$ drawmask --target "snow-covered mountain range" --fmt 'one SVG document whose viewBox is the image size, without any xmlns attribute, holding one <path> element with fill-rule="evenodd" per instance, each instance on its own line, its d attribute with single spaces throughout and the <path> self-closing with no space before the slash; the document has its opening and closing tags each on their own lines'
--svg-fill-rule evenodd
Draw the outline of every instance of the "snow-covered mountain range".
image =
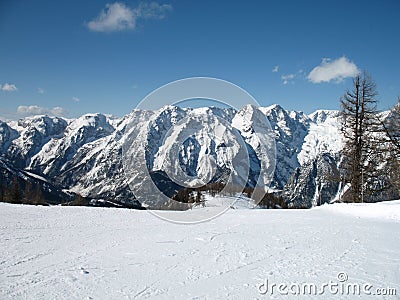
<svg viewBox="0 0 400 300">
<path fill-rule="evenodd" d="M 192 176 L 213 173 L 213 180 L 223 180 L 229 173 L 230 156 L 227 150 L 236 147 L 230 136 L 222 131 L 219 137 L 209 132 L 217 132 L 224 122 L 238 130 L 246 144 L 250 162 L 248 184 L 252 185 L 265 174 L 260 174 L 260 167 L 266 158 L 261 155 L 260 146 L 253 138 L 251 129 L 258 124 L 257 118 L 264 114 L 271 124 L 276 146 L 276 164 L 269 190 L 280 191 L 291 205 L 308 207 L 332 200 L 338 192 L 339 184 L 326 179 L 338 172 L 342 142 L 339 130 L 339 111 L 319 110 L 309 115 L 294 111 L 288 111 L 277 105 L 257 108 L 249 105 L 239 110 L 212 107 L 191 109 L 167 106 L 155 111 L 134 110 L 129 114 L 120 119 L 98 113 L 84 115 L 76 119 L 64 119 L 59 117 L 35 116 L 9 122 L 0 122 L 0 147 L 1 171 L 7 167 L 26 172 L 50 183 L 61 191 L 73 192 L 92 199 L 100 199 L 122 203 L 132 203 L 135 198 L 129 176 L 124 172 L 123 147 L 133 130 L 137 132 L 136 140 L 139 144 L 146 143 L 146 157 L 141 158 L 151 173 L 165 180 L 165 159 L 166 143 L 164 139 L 167 132 L 179 125 L 180 119 L 189 118 L 194 133 L 182 145 L 181 154 L 175 159 L 186 174 Z M 213 170 L 209 170 L 211 156 L 214 163 Z M 244 113 L 247 117 L 247 122 L 242 121 Z M 128 174 L 135 176 L 134 169 Z M 272 161 L 267 163 L 272 166 Z"/>
</svg>

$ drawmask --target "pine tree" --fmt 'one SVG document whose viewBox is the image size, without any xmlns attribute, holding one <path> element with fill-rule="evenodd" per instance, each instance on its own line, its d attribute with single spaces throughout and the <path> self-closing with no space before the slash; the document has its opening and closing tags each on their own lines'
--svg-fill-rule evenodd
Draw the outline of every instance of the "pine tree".
<svg viewBox="0 0 400 300">
<path fill-rule="evenodd" d="M 21 203 L 22 198 L 22 194 L 20 189 L 20 185 L 17 176 L 14 176 L 12 187 L 10 195 L 10 202 L 13 203 Z"/>
<path fill-rule="evenodd" d="M 32 198 L 31 200 L 32 192 L 32 184 L 29 180 L 25 182 L 25 190 L 23 196 L 23 203 L 27 204 L 31 204 Z"/>
<path fill-rule="evenodd" d="M 89 204 L 88 199 L 87 199 L 79 194 L 75 194 L 77 195 L 75 196 L 73 201 L 69 202 L 69 205 L 74 206 L 87 206 Z"/>
<path fill-rule="evenodd" d="M 31 192 L 31 204 L 36 205 L 46 205 L 46 202 L 44 198 L 44 195 L 41 189 L 39 184 L 36 184 L 34 188 Z"/>
<path fill-rule="evenodd" d="M 196 205 L 202 205 L 200 206 L 205 207 L 205 201 L 203 196 L 199 188 L 198 190 L 197 188 L 195 200 Z"/>
<path fill-rule="evenodd" d="M 379 147 L 380 147 L 377 135 L 379 128 L 376 94 L 377 96 L 376 86 L 374 82 L 368 74 L 364 73 L 356 76 L 353 80 L 353 87 L 345 93 L 341 99 L 341 104 L 342 108 L 341 112 L 342 122 L 341 130 L 344 137 L 344 153 L 345 182 L 349 183 L 350 187 L 346 195 L 347 201 L 354 202 L 361 202 L 368 198 L 381 188 L 377 183 L 379 176 L 379 168 L 380 164 L 383 160 L 383 154 Z"/>
<path fill-rule="evenodd" d="M 4 202 L 5 198 L 5 187 L 2 181 L 0 183 L 0 202 Z"/>
</svg>

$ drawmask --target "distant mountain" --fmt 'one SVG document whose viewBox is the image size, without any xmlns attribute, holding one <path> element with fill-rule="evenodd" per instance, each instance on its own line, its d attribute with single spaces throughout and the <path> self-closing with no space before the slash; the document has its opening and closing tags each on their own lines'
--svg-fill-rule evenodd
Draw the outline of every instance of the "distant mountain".
<svg viewBox="0 0 400 300">
<path fill-rule="evenodd" d="M 134 110 L 129 114 L 120 119 L 101 114 L 88 114 L 76 119 L 65 119 L 57 117 L 41 116 L 30 117 L 6 123 L 0 121 L 0 155 L 2 162 L 15 169 L 37 175 L 51 183 L 61 191 L 69 191 L 97 201 L 109 201 L 128 205 L 137 204 L 132 186 L 123 169 L 123 146 L 133 130 L 138 134 L 134 143 L 146 144 L 146 157 L 140 158 L 152 174 L 156 174 L 166 186 L 171 185 L 171 193 L 178 188 L 165 179 L 166 168 L 173 168 L 172 164 L 178 164 L 186 174 L 192 176 L 210 173 L 209 157 L 213 157 L 214 181 L 223 180 L 229 175 L 231 157 L 227 148 L 233 151 L 238 147 L 228 131 L 222 136 L 232 144 L 228 145 L 210 133 L 228 124 L 239 131 L 246 145 L 249 156 L 250 166 L 248 185 L 254 185 L 258 178 L 267 174 L 260 174 L 260 166 L 263 159 L 257 141 L 253 136 L 251 128 L 259 125 L 259 118 L 265 115 L 271 124 L 276 144 L 276 166 L 270 187 L 270 191 L 281 192 L 291 206 L 308 207 L 332 200 L 338 192 L 339 183 L 320 188 L 322 182 L 337 172 L 342 144 L 340 133 L 338 127 L 339 115 L 337 111 L 320 110 L 308 115 L 301 112 L 287 111 L 277 104 L 269 107 L 260 107 L 246 106 L 239 110 L 212 107 L 208 108 L 184 109 L 170 105 L 156 111 Z M 193 129 L 193 134 L 183 144 L 179 157 L 169 161 L 165 159 L 168 146 L 162 138 L 184 118 L 187 126 Z M 135 169 L 129 171 L 134 175 Z M 145 183 L 139 180 L 137 184 Z"/>
</svg>

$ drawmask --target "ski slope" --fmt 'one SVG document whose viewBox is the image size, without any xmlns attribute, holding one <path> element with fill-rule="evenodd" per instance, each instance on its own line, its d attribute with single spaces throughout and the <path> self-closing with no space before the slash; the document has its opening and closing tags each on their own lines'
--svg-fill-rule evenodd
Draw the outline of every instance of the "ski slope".
<svg viewBox="0 0 400 300">
<path fill-rule="evenodd" d="M 397 296 L 386 296 L 382 299 L 398 299 L 400 292 L 400 200 L 376 204 L 340 204 L 328 205 L 308 210 L 278 210 L 232 209 L 214 220 L 194 225 L 182 225 L 166 222 L 145 211 L 107 208 L 69 207 L 41 207 L 0 204 L 0 299 L 270 299 L 292 299 L 293 295 L 283 295 L 278 292 L 261 294 L 263 283 L 313 283 L 318 285 L 331 281 L 338 282 L 338 274 L 347 273 L 349 283 L 368 283 L 373 286 L 372 290 L 389 287 L 397 289 Z M 347 295 L 335 295 L 325 292 L 320 299 L 352 299 Z"/>
</svg>

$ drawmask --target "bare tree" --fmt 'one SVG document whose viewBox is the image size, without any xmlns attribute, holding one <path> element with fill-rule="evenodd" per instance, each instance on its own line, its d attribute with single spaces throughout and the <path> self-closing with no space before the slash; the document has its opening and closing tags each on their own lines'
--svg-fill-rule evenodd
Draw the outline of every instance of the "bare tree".
<svg viewBox="0 0 400 300">
<path fill-rule="evenodd" d="M 377 183 L 379 178 L 379 165 L 382 160 L 382 151 L 379 150 L 379 142 L 377 136 L 379 130 L 378 113 L 376 105 L 377 103 L 376 96 L 377 94 L 375 82 L 365 72 L 356 76 L 353 80 L 353 87 L 345 93 L 341 99 L 342 111 L 341 109 L 342 123 L 341 130 L 344 137 L 344 153 L 345 182 L 349 183 L 350 187 L 344 199 L 351 202 L 361 202 L 368 199 L 374 192 L 381 188 Z"/>
</svg>

